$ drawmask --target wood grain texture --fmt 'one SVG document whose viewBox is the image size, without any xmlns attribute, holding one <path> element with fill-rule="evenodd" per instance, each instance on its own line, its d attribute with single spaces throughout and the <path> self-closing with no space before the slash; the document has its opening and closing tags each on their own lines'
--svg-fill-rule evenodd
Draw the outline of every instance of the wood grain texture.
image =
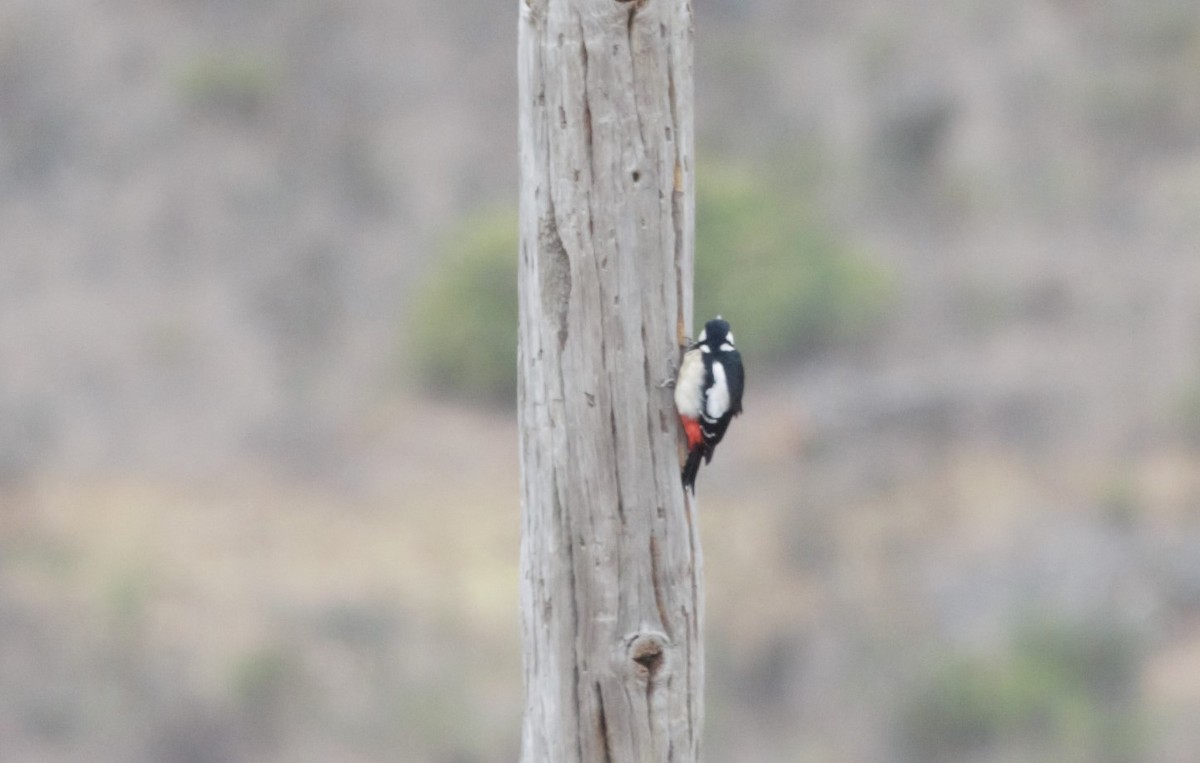
<svg viewBox="0 0 1200 763">
<path fill-rule="evenodd" d="M 524 763 L 697 761 L 699 753 L 703 685 L 701 557 L 694 511 L 680 484 L 679 433 L 670 390 L 657 387 L 670 374 L 692 314 L 693 228 L 692 11 L 688 0 L 520 0 L 519 72 L 521 198 L 519 392 L 522 486 L 521 608 L 526 698 L 521 758 Z"/>
</svg>

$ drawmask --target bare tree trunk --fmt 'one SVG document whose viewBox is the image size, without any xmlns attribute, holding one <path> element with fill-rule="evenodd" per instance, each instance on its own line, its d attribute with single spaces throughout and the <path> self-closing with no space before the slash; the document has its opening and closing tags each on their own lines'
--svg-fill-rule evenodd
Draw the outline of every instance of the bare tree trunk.
<svg viewBox="0 0 1200 763">
<path fill-rule="evenodd" d="M 692 20 L 689 0 L 520 0 L 520 403 L 523 516 L 521 600 L 526 702 L 522 739 L 522 763 L 658 761 L 693 762 L 699 758 L 703 681 L 701 556 L 694 510 L 681 488 L 677 421 L 670 391 L 657 386 L 670 372 L 692 314 L 693 212 Z"/>
</svg>

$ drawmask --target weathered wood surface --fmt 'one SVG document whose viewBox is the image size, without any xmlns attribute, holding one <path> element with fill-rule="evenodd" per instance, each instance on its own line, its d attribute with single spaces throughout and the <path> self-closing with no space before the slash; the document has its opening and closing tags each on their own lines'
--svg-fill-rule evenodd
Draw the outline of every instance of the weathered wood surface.
<svg viewBox="0 0 1200 763">
<path fill-rule="evenodd" d="M 519 401 L 523 516 L 521 601 L 526 695 L 521 758 L 524 763 L 659 761 L 698 761 L 703 685 L 701 559 L 695 515 L 681 488 L 677 422 L 670 390 L 656 386 L 670 374 L 680 340 L 690 330 L 693 241 L 692 15 L 689 0 L 520 0 L 519 70 L 521 198 Z"/>
</svg>

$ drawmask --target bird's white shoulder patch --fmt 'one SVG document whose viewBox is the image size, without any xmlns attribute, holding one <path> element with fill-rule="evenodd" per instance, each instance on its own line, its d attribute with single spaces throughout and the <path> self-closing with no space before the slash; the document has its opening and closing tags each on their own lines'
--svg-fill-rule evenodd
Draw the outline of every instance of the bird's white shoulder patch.
<svg viewBox="0 0 1200 763">
<path fill-rule="evenodd" d="M 720 361 L 714 360 L 712 366 L 713 383 L 707 394 L 705 404 L 705 411 L 708 418 L 717 419 L 724 415 L 730 408 L 730 396 L 724 367 Z"/>
<path fill-rule="evenodd" d="M 724 342 L 726 343 L 721 344 L 719 348 L 721 351 L 728 352 L 732 351 L 736 348 L 729 342 Z"/>
<path fill-rule="evenodd" d="M 682 415 L 692 419 L 697 419 L 700 415 L 704 394 L 703 389 L 705 378 L 705 368 L 700 352 L 696 350 L 690 350 L 684 355 L 677 378 L 674 390 L 674 397 L 677 410 Z"/>
</svg>

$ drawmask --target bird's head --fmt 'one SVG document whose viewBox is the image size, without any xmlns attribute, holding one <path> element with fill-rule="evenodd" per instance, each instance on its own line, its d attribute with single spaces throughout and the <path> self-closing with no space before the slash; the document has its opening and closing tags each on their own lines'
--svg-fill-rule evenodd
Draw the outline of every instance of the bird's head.
<svg viewBox="0 0 1200 763">
<path fill-rule="evenodd" d="M 697 340 L 693 346 L 707 352 L 713 352 L 720 351 L 727 352 L 735 349 L 735 340 L 728 322 L 719 315 L 715 318 L 707 321 Z"/>
</svg>

